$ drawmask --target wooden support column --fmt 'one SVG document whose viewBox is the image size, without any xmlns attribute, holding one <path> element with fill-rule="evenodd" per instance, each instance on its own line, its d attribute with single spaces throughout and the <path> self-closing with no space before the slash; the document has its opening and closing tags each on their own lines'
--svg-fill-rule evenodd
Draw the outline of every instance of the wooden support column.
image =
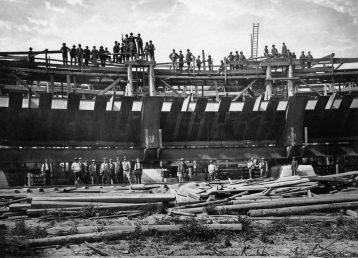
<svg viewBox="0 0 358 258">
<path fill-rule="evenodd" d="M 224 73 L 225 85 L 227 82 L 227 60 L 228 59 L 224 58 Z"/>
<path fill-rule="evenodd" d="M 294 84 L 293 80 L 288 80 L 287 85 L 288 97 L 290 97 L 294 96 L 297 91 Z M 289 65 L 288 72 L 288 78 L 293 78 L 293 65 Z"/>
<path fill-rule="evenodd" d="M 149 66 L 149 96 L 154 96 L 156 95 L 155 86 L 154 68 L 154 67 L 153 63 L 152 65 L 151 63 Z"/>
<path fill-rule="evenodd" d="M 28 108 L 31 108 L 32 94 L 32 89 L 33 88 L 29 87 L 28 92 Z"/>
<path fill-rule="evenodd" d="M 46 92 L 49 93 L 53 93 L 54 91 L 54 75 L 50 75 L 50 82 L 48 83 L 47 84 Z"/>
<path fill-rule="evenodd" d="M 267 66 L 266 73 L 266 88 L 265 93 L 264 100 L 270 100 L 272 96 L 273 87 L 272 82 L 271 66 Z"/>
<path fill-rule="evenodd" d="M 202 51 L 202 58 L 203 66 L 203 70 L 206 71 L 206 66 L 205 53 L 203 49 Z"/>
<path fill-rule="evenodd" d="M 73 91 L 76 92 L 77 88 L 77 83 L 76 76 L 74 76 L 73 79 L 74 88 Z"/>
<path fill-rule="evenodd" d="M 68 74 L 66 75 L 67 87 L 67 95 L 72 92 L 71 80 L 70 79 L 70 74 Z"/>
<path fill-rule="evenodd" d="M 133 82 L 132 65 L 130 64 L 128 64 L 127 71 L 128 82 L 127 83 L 125 93 L 126 96 L 133 96 Z"/>
</svg>

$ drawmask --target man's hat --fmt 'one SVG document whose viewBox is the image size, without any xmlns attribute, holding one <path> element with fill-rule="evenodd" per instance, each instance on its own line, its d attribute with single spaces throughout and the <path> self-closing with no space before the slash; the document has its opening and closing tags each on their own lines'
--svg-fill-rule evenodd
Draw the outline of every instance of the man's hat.
<svg viewBox="0 0 358 258">
<path fill-rule="evenodd" d="M 183 156 L 180 160 L 184 161 L 182 160 L 184 160 Z"/>
<path fill-rule="evenodd" d="M 275 45 L 272 45 L 273 48 Z"/>
<path fill-rule="evenodd" d="M 138 37 L 139 36 L 142 34 L 138 33 Z"/>
<path fill-rule="evenodd" d="M 82 158 L 80 157 L 77 159 L 82 160 Z"/>
<path fill-rule="evenodd" d="M 132 31 L 130 34 L 131 35 L 133 35 Z"/>
<path fill-rule="evenodd" d="M 182 50 L 178 51 L 181 52 L 182 52 Z"/>
<path fill-rule="evenodd" d="M 77 156 L 76 158 L 75 156 L 74 160 L 78 160 Z"/>
<path fill-rule="evenodd" d="M 211 55 L 208 55 L 208 57 L 211 57 Z"/>
<path fill-rule="evenodd" d="M 66 43 L 61 44 L 64 45 L 66 45 Z"/>
<path fill-rule="evenodd" d="M 76 47 L 76 45 L 73 45 L 73 47 Z"/>
<path fill-rule="evenodd" d="M 78 46 L 81 46 L 81 44 L 78 44 Z"/>
<path fill-rule="evenodd" d="M 102 159 L 107 160 L 107 158 L 105 157 Z"/>
<path fill-rule="evenodd" d="M 95 162 L 94 158 L 93 160 L 92 158 L 92 162 Z"/>
<path fill-rule="evenodd" d="M 125 155 L 123 158 L 125 161 L 127 159 Z"/>
<path fill-rule="evenodd" d="M 190 49 L 187 49 L 187 51 L 190 51 Z"/>
<path fill-rule="evenodd" d="M 28 49 L 32 50 L 34 48 L 31 47 Z"/>
<path fill-rule="evenodd" d="M 151 43 L 152 43 L 152 40 L 148 41 Z"/>
</svg>

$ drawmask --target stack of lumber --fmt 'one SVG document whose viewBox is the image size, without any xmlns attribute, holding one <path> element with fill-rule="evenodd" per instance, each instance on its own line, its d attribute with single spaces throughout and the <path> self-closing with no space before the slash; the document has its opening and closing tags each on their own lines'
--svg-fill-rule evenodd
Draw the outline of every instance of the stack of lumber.
<svg viewBox="0 0 358 258">
<path fill-rule="evenodd" d="M 162 210 L 166 204 L 175 201 L 175 195 L 168 192 L 162 193 L 149 193 L 148 189 L 158 188 L 155 186 L 136 186 L 138 190 L 134 190 L 128 187 L 108 187 L 104 189 L 100 188 L 94 188 L 90 189 L 86 188 L 65 188 L 53 192 L 46 190 L 48 192 L 20 194 L 13 194 L 3 195 L 8 198 L 0 205 L 4 209 L 0 209 L 0 214 L 5 218 L 13 216 L 29 216 L 55 215 L 59 214 L 64 215 L 72 215 L 82 213 L 84 209 L 89 208 L 99 213 L 103 211 L 104 213 L 108 212 L 118 212 L 129 211 L 127 212 L 136 211 Z"/>
<path fill-rule="evenodd" d="M 358 209 L 358 188 L 353 187 L 357 182 L 358 171 L 344 173 L 326 176 L 317 176 L 307 177 L 293 176 L 274 179 L 241 180 L 224 182 L 216 182 L 205 184 L 197 184 L 196 188 L 189 188 L 190 193 L 186 197 L 191 197 L 191 201 L 187 202 L 177 203 L 176 207 L 169 209 L 169 215 L 197 216 L 199 214 L 217 215 L 222 214 L 237 214 L 255 217 L 303 215 L 320 212 L 326 213 L 330 211 L 336 212 L 344 210 L 349 213 L 354 214 L 354 209 Z M 178 189 L 176 193 L 179 197 L 183 193 Z"/>
</svg>

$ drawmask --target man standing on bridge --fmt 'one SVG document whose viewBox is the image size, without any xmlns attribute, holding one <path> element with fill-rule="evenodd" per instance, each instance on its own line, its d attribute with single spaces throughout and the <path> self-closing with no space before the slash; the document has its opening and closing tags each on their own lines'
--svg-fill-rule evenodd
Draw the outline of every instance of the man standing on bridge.
<svg viewBox="0 0 358 258">
<path fill-rule="evenodd" d="M 310 51 L 309 50 L 306 59 L 307 57 L 307 68 L 311 68 L 312 60 L 313 60 L 313 56 L 312 56 Z"/>
<path fill-rule="evenodd" d="M 182 71 L 183 70 L 184 60 L 184 55 L 182 54 L 182 50 L 179 51 L 179 57 L 178 55 L 179 61 L 179 70 Z"/>
<path fill-rule="evenodd" d="M 70 50 L 66 45 L 66 43 L 64 43 L 63 42 L 62 47 L 60 50 L 62 53 L 63 61 L 63 65 L 68 65 L 68 53 Z"/>
<path fill-rule="evenodd" d="M 73 45 L 69 53 L 70 53 L 70 64 L 72 65 L 76 65 L 77 63 L 77 52 L 76 47 L 77 46 Z M 74 59 L 74 64 L 73 62 Z"/>
<path fill-rule="evenodd" d="M 173 50 L 169 56 L 169 57 L 172 62 L 172 67 L 170 67 L 170 69 L 173 68 L 173 70 L 176 70 L 177 68 L 177 60 L 179 57 L 179 56 L 175 51 L 175 49 L 173 49 Z"/>
</svg>

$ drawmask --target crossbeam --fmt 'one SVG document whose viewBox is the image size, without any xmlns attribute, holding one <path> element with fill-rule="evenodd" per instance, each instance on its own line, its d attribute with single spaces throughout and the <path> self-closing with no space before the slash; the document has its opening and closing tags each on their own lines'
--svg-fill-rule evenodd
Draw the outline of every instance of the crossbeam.
<svg viewBox="0 0 358 258">
<path fill-rule="evenodd" d="M 170 84 L 165 81 L 161 79 L 160 81 L 166 86 L 170 88 L 174 93 L 180 97 L 184 98 L 185 96 L 177 91 L 177 90 L 173 88 Z"/>
<path fill-rule="evenodd" d="M 322 96 L 322 94 L 315 89 L 310 85 L 303 80 L 301 80 L 299 81 L 308 87 L 319 96 Z"/>
<path fill-rule="evenodd" d="M 30 91 L 30 88 L 27 84 L 22 81 L 16 74 L 12 73 L 10 74 L 25 88 L 29 91 Z M 35 91 L 31 90 L 37 97 L 41 96 Z"/>
<path fill-rule="evenodd" d="M 255 80 L 251 81 L 238 95 L 231 101 L 235 101 L 241 97 L 245 91 L 255 84 L 257 80 Z"/>
<path fill-rule="evenodd" d="M 108 86 L 97 94 L 99 95 L 103 95 L 108 91 L 112 89 L 114 86 L 115 88 L 115 85 L 121 81 L 121 78 L 119 78 L 114 81 Z"/>
</svg>

